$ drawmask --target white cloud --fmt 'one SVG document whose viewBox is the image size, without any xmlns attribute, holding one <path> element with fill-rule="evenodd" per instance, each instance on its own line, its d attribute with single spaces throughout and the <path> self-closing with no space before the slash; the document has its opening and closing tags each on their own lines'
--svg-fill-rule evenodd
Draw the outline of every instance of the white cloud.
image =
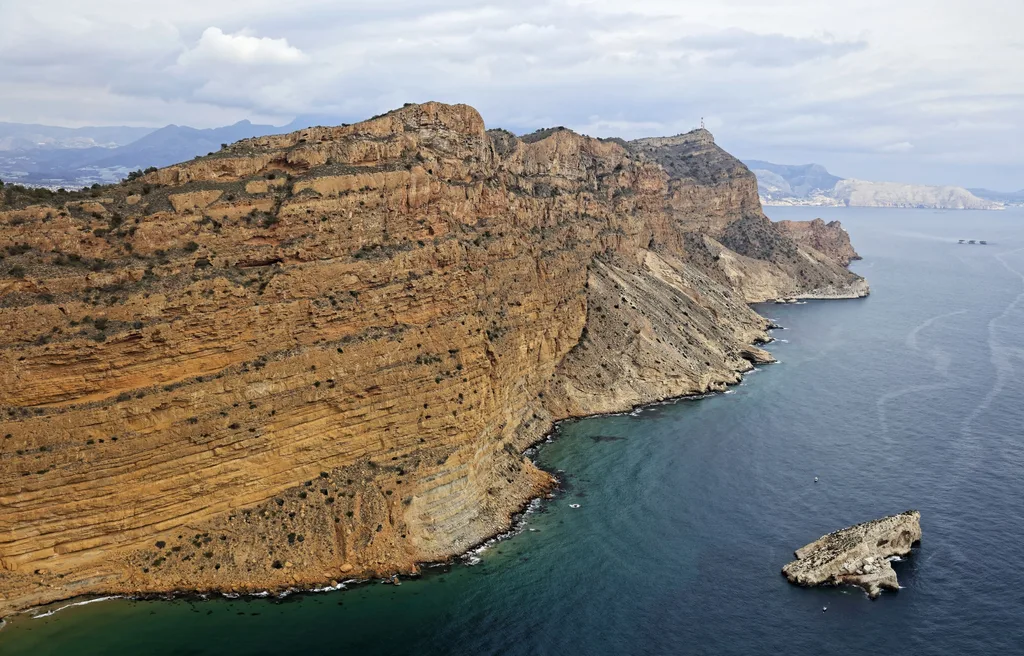
<svg viewBox="0 0 1024 656">
<path fill-rule="evenodd" d="M 465 102 L 479 108 L 487 123 L 521 132 L 560 124 L 598 136 L 638 137 L 689 129 L 705 116 L 719 143 L 741 156 L 792 163 L 818 161 L 845 175 L 866 178 L 943 174 L 940 181 L 967 182 L 973 171 L 1005 169 L 1003 186 L 1024 185 L 1024 90 L 1019 25 L 1024 24 L 1024 2 L 1003 0 L 713 0 L 517 0 L 513 3 L 448 0 L 266 0 L 178 0 L 173 3 L 139 3 L 134 0 L 36 0 L 0 3 L 0 89 L 0 120 L 72 124 L 177 123 L 209 128 L 246 117 L 273 116 L 286 121 L 299 112 L 329 115 L 347 123 L 413 101 Z M 896 173 L 879 173 L 875 167 L 891 166 Z"/>
<path fill-rule="evenodd" d="M 258 37 L 242 32 L 227 34 L 217 27 L 209 27 L 203 33 L 196 46 L 182 53 L 178 59 L 178 64 L 185 67 L 224 64 L 259 65 L 284 65 L 304 63 L 309 59 L 300 49 L 290 46 L 286 38 L 278 38 Z"/>
<path fill-rule="evenodd" d="M 864 40 L 850 41 L 838 41 L 830 37 L 797 37 L 780 34 L 764 34 L 732 28 L 682 37 L 678 43 L 683 47 L 693 49 L 701 57 L 712 63 L 728 64 L 745 64 L 757 67 L 785 67 L 817 59 L 833 59 L 865 49 L 868 44 Z"/>
</svg>

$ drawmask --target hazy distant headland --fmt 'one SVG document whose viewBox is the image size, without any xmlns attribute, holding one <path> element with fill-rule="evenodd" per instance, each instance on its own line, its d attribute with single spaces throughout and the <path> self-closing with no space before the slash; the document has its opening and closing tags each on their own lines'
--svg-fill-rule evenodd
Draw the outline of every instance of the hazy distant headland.
<svg viewBox="0 0 1024 656">
<path fill-rule="evenodd" d="M 745 163 L 757 177 L 759 195 L 763 205 L 786 206 L 799 205 L 915 208 L 936 209 L 978 209 L 989 210 L 1002 209 L 1007 205 L 1024 204 L 1024 190 L 1014 193 L 1005 193 L 947 185 L 941 186 L 918 185 L 895 182 L 882 182 L 840 178 L 832 174 L 819 164 L 783 165 L 757 160 L 749 160 Z"/>
</svg>

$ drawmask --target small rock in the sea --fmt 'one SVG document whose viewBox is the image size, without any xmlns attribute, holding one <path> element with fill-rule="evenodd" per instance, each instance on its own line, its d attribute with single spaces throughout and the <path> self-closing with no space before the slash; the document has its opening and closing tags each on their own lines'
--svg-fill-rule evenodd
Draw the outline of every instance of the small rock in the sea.
<svg viewBox="0 0 1024 656">
<path fill-rule="evenodd" d="M 621 441 L 625 439 L 625 438 L 619 436 L 597 435 L 592 435 L 591 438 L 594 442 L 610 442 Z"/>
<path fill-rule="evenodd" d="M 575 504 L 575 503 L 573 504 L 569 504 L 569 507 L 575 509 L 580 508 L 580 504 Z"/>
<path fill-rule="evenodd" d="M 879 596 L 882 589 L 899 590 L 897 578 L 888 558 L 910 554 L 911 547 L 921 540 L 920 513 L 912 510 L 906 512 L 863 523 L 828 534 L 796 551 L 796 559 L 783 567 L 782 572 L 791 583 L 803 586 L 852 584 L 864 588 L 872 599 Z"/>
</svg>

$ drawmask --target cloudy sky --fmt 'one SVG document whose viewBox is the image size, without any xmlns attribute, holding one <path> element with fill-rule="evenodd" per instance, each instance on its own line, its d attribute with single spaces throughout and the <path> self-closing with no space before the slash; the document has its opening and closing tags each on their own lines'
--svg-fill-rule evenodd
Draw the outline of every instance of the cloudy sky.
<svg viewBox="0 0 1024 656">
<path fill-rule="evenodd" d="M 678 133 L 695 127 L 703 116 L 719 143 L 740 157 L 788 163 L 819 162 L 843 177 L 1024 189 L 1024 0 L 519 0 L 487 3 L 464 0 L 178 0 L 168 3 L 127 0 L 0 0 L 0 120 L 72 126 L 182 124 L 208 128 L 244 119 L 282 124 L 303 113 L 351 122 L 412 101 L 467 102 L 480 110 L 489 126 L 521 132 L 561 124 L 591 135 L 635 137 Z"/>
</svg>

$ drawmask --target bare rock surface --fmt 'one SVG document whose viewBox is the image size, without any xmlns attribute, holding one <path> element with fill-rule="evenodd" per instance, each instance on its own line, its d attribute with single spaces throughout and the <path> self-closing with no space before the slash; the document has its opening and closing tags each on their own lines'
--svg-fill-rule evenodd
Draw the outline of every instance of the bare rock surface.
<svg viewBox="0 0 1024 656">
<path fill-rule="evenodd" d="M 803 586 L 834 585 L 850 584 L 864 588 L 871 598 L 876 598 L 885 589 L 896 591 L 899 587 L 896 574 L 887 558 L 909 554 L 912 546 L 921 540 L 920 512 L 913 510 L 858 524 L 826 535 L 796 551 L 796 559 L 783 567 L 782 572 L 791 583 Z"/>
<path fill-rule="evenodd" d="M 802 246 L 812 248 L 844 266 L 855 260 L 863 259 L 854 249 L 848 234 L 839 221 L 832 221 L 826 224 L 820 217 L 810 221 L 791 221 L 785 220 L 775 223 L 779 230 Z"/>
</svg>

